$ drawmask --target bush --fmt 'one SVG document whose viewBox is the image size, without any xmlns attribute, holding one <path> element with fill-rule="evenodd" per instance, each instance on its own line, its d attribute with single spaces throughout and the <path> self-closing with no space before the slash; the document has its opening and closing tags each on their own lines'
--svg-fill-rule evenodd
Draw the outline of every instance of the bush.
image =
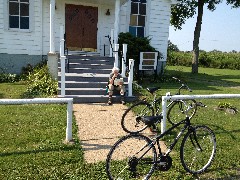
<svg viewBox="0 0 240 180">
<path fill-rule="evenodd" d="M 127 60 L 126 64 L 127 66 L 129 62 L 128 61 L 129 59 L 133 59 L 135 60 L 134 65 L 134 73 L 135 77 L 138 76 L 140 58 L 140 52 L 148 52 L 148 51 L 152 52 L 157 50 L 151 46 L 150 43 L 150 39 L 146 37 L 136 37 L 132 35 L 132 34 L 128 32 L 129 33 L 120 33 L 118 37 L 119 49 L 121 52 L 122 50 L 122 45 L 124 44 L 128 44 L 127 56 Z"/>
<path fill-rule="evenodd" d="M 14 74 L 6 73 L 8 74 L 4 73 L 0 73 L 0 83 L 9 83 L 16 82 L 20 80 L 20 77 L 18 75 Z"/>
<path fill-rule="evenodd" d="M 52 78 L 50 74 L 46 62 L 38 64 L 36 67 L 33 68 L 32 72 L 29 72 L 29 74 L 27 77 L 27 86 L 28 84 L 26 96 L 28 97 L 41 96 L 52 96 L 57 94 L 58 82 Z"/>
<path fill-rule="evenodd" d="M 216 51 L 208 52 L 204 51 L 200 51 L 199 58 L 199 67 L 208 67 L 222 69 L 227 69 L 240 70 L 240 53 L 234 53 L 230 52 L 230 53 Z M 167 64 L 168 65 L 175 65 L 186 66 L 190 67 L 192 64 L 192 52 L 184 52 L 168 51 Z"/>
</svg>

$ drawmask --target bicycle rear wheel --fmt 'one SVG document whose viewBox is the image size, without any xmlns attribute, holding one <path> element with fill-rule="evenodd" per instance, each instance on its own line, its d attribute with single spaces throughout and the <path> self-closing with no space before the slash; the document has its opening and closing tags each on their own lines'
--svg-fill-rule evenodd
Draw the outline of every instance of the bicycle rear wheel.
<svg viewBox="0 0 240 180">
<path fill-rule="evenodd" d="M 180 148 L 180 156 L 181 162 L 185 170 L 190 173 L 195 174 L 199 174 L 203 172 L 210 166 L 212 161 L 213 161 L 216 151 L 216 138 L 214 132 L 208 127 L 204 125 L 200 126 L 197 126 L 190 130 L 188 132 L 184 137 Z"/>
<path fill-rule="evenodd" d="M 153 116 L 154 114 L 154 110 L 149 103 L 148 103 L 144 101 L 141 101 L 133 105 L 125 111 L 122 117 L 121 121 L 121 125 L 124 131 L 128 133 L 136 133 L 140 132 L 144 130 L 148 127 L 148 125 L 141 121 L 141 117 L 146 116 Z"/>
<path fill-rule="evenodd" d="M 129 179 L 133 178 L 142 179 L 149 179 L 153 172 L 154 172 L 156 161 L 157 156 L 155 147 L 151 144 L 151 140 L 147 137 L 139 134 L 132 134 L 123 137 L 116 142 L 112 147 L 109 152 L 107 156 L 106 165 L 106 171 L 109 179 Z"/>
<path fill-rule="evenodd" d="M 173 125 L 177 124 L 177 123 L 186 118 L 186 111 L 190 106 L 191 108 L 188 112 L 187 114 L 189 117 L 190 120 L 195 114 L 197 110 L 196 101 L 192 99 L 188 100 L 184 100 L 184 101 L 186 104 L 183 103 L 183 101 L 175 101 L 171 104 L 167 113 L 167 120 Z"/>
</svg>

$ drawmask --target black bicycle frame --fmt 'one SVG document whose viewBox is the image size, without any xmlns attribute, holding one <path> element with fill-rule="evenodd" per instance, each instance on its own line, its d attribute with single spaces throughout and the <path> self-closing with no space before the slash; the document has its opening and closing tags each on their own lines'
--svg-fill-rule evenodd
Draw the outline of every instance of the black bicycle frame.
<svg viewBox="0 0 240 180">
<path fill-rule="evenodd" d="M 174 125 L 164 132 L 157 136 L 155 138 L 149 146 L 148 144 L 149 148 L 142 156 L 144 156 L 152 147 L 153 146 L 157 143 L 158 147 L 158 150 L 160 154 L 162 153 L 161 150 L 159 142 L 160 139 L 164 136 L 170 132 L 174 129 L 182 124 L 186 124 L 184 126 L 175 138 L 173 142 L 171 143 L 169 148 L 166 154 L 164 155 L 168 155 L 171 152 L 178 141 L 179 139 L 187 128 L 189 128 L 190 130 L 191 125 L 189 117 L 185 117 L 187 118 Z M 196 139 L 197 138 L 194 138 L 199 147 L 200 147 Z M 139 152 L 146 147 L 145 145 Z M 141 158 L 142 157 L 138 158 L 141 159 Z"/>
</svg>

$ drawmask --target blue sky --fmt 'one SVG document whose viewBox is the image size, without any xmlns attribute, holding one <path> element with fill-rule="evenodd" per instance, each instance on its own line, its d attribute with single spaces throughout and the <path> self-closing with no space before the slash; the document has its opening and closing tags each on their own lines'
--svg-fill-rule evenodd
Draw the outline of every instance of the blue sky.
<svg viewBox="0 0 240 180">
<path fill-rule="evenodd" d="M 226 5 L 225 0 L 224 2 L 216 6 L 216 10 L 212 12 L 205 8 L 204 9 L 202 27 L 199 46 L 201 50 L 210 51 L 215 49 L 216 50 L 224 51 L 228 52 L 234 50 L 240 52 L 240 8 L 236 9 L 237 8 L 231 9 L 231 5 Z M 196 21 L 196 17 L 188 19 L 184 25 L 183 25 L 181 30 L 175 30 L 171 25 L 169 33 L 169 40 L 174 44 L 182 51 L 191 51 L 193 46 L 192 45 L 194 35 L 194 30 Z"/>
</svg>

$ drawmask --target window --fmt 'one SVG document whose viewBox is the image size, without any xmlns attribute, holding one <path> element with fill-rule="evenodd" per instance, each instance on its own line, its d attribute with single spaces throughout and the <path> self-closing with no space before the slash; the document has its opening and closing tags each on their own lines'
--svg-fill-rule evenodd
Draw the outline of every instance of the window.
<svg viewBox="0 0 240 180">
<path fill-rule="evenodd" d="M 22 29 L 29 29 L 29 0 L 9 0 L 9 28 Z"/>
<path fill-rule="evenodd" d="M 146 12 L 146 0 L 132 0 L 131 3 L 131 12 L 130 17 L 129 32 L 133 35 L 139 37 L 144 37 L 145 32 L 145 28 Z"/>
</svg>

